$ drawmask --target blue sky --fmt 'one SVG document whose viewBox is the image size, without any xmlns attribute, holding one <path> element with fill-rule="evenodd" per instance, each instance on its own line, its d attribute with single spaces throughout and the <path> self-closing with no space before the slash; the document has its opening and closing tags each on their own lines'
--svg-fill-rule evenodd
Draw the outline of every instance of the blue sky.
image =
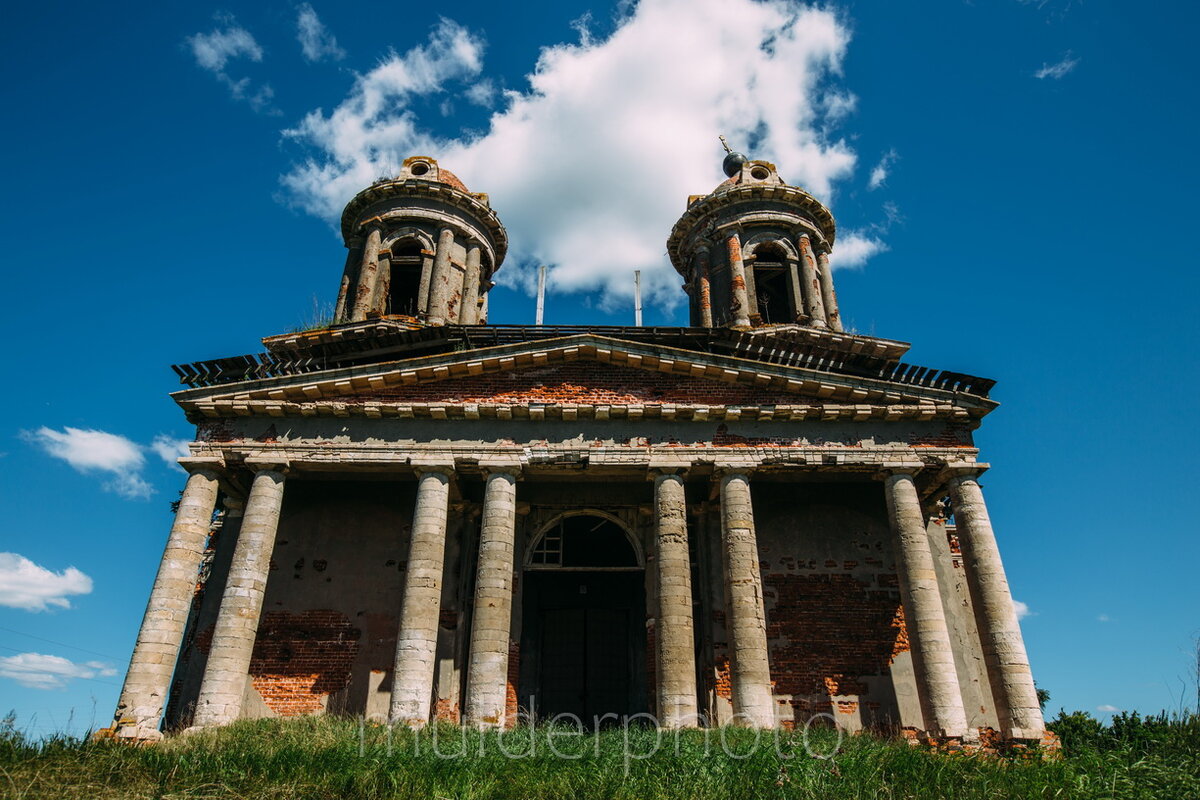
<svg viewBox="0 0 1200 800">
<path fill-rule="evenodd" d="M 718 132 L 828 202 L 839 223 L 836 278 L 844 317 L 858 332 L 912 342 L 915 363 L 993 377 L 1001 405 L 977 435 L 990 471 L 985 486 L 1039 684 L 1053 694 L 1050 708 L 1157 710 L 1195 704 L 1194 650 L 1200 619 L 1194 573 L 1200 550 L 1192 508 L 1196 495 L 1196 253 L 1190 240 L 1200 176 L 1194 149 L 1197 9 L 1194 4 L 1087 2 L 836 3 L 816 9 L 783 2 L 646 0 L 639 6 L 573 2 L 448 5 L 375 3 L 305 5 L 271 0 L 253 3 L 25 4 L 9 9 L 0 36 L 5 161 L 0 229 L 8 311 L 0 323 L 8 349 L 0 448 L 0 489 L 6 499 L 0 558 L 0 704 L 36 733 L 108 721 L 184 475 L 167 462 L 189 428 L 166 393 L 177 387 L 168 364 L 256 351 L 259 338 L 301 325 L 332 303 L 345 258 L 329 219 L 354 190 L 409 154 L 431 154 L 492 200 L 514 241 L 491 304 L 492 322 L 531 322 L 534 304 L 527 291 L 536 263 L 551 264 L 547 322 L 631 324 L 632 269 L 644 270 L 647 324 L 684 324 L 687 315 L 662 245 L 686 198 L 721 181 Z"/>
</svg>

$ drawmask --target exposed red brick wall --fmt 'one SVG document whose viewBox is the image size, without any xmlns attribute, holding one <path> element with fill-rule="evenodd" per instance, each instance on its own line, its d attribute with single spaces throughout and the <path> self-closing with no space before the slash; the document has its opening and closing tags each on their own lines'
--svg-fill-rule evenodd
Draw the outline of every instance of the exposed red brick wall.
<svg viewBox="0 0 1200 800">
<path fill-rule="evenodd" d="M 286 612 L 268 612 L 264 614 L 258 631 L 250 667 L 253 685 L 269 708 L 283 716 L 311 713 L 322 709 L 324 697 L 345 687 L 350 679 L 351 667 L 358 652 L 360 633 L 343 614 L 330 610 L 313 610 L 293 614 Z"/>
<path fill-rule="evenodd" d="M 810 701 L 803 696 L 861 695 L 868 691 L 861 677 L 885 674 L 895 657 L 909 648 L 903 614 L 894 575 L 880 574 L 863 581 L 863 574 L 831 573 L 764 575 L 764 593 L 767 600 L 767 632 L 770 645 L 771 673 L 777 693 L 798 696 L 795 702 L 807 712 L 834 710 L 849 713 L 858 707 L 830 708 L 830 700 L 822 701 L 825 708 L 808 708 Z M 858 561 L 826 562 L 826 569 L 855 570 Z"/>
<path fill-rule="evenodd" d="M 521 403 L 532 402 L 594 404 L 746 404 L 751 405 L 796 403 L 797 395 L 767 392 L 757 388 L 594 362 L 574 362 L 565 364 L 493 374 L 443 380 L 420 385 L 402 386 L 336 398 L 349 403 L 371 401 Z"/>
<path fill-rule="evenodd" d="M 458 702 L 448 698 L 440 698 L 436 701 L 434 713 L 436 719 L 454 723 L 459 722 L 460 711 Z"/>
<path fill-rule="evenodd" d="M 511 728 L 516 726 L 519 709 L 518 689 L 520 658 L 520 644 L 516 641 L 510 640 L 509 645 L 508 661 L 506 683 L 506 727 Z"/>
</svg>

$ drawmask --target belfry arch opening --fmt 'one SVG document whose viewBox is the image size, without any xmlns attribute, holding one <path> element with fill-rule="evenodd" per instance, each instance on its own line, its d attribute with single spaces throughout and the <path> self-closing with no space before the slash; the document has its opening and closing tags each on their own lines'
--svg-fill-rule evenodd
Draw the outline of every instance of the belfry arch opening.
<svg viewBox="0 0 1200 800">
<path fill-rule="evenodd" d="M 757 246 L 754 251 L 753 272 L 753 283 L 756 293 L 756 303 L 759 316 L 763 324 L 780 324 L 794 322 L 796 318 L 796 310 L 789 297 L 788 265 L 787 254 L 781 246 L 775 243 L 769 242 Z"/>
<path fill-rule="evenodd" d="M 420 242 L 412 239 L 398 241 L 392 247 L 391 272 L 386 313 L 417 316 L 420 305 L 419 291 L 421 282 L 423 263 L 423 256 Z"/>
<path fill-rule="evenodd" d="M 649 710 L 646 680 L 646 605 L 644 560 L 636 539 L 619 519 L 600 511 L 563 514 L 541 528 L 530 544 L 525 561 L 518 702 L 541 719 L 573 714 L 588 729 L 618 724 L 622 718 Z"/>
</svg>

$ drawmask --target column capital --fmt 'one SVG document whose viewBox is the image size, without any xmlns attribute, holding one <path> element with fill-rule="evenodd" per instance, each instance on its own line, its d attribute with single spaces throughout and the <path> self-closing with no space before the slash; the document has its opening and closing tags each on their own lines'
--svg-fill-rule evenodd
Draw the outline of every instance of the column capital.
<svg viewBox="0 0 1200 800">
<path fill-rule="evenodd" d="M 410 465 L 418 477 L 428 474 L 441 474 L 450 479 L 454 478 L 457 473 L 453 463 L 431 461 L 427 462 L 414 460 L 410 461 Z"/>
<path fill-rule="evenodd" d="M 282 474 L 287 474 L 290 469 L 290 460 L 286 456 L 278 455 L 258 455 L 246 457 L 243 462 L 246 467 L 255 472 L 272 471 Z"/>
<path fill-rule="evenodd" d="M 650 460 L 647 470 L 647 479 L 655 479 L 658 477 L 669 475 L 681 475 L 686 473 L 692 466 L 691 461 L 673 460 Z"/>
<path fill-rule="evenodd" d="M 177 459 L 177 463 L 190 474 L 200 472 L 218 473 L 224 470 L 226 465 L 224 458 L 211 456 L 200 457 L 192 456 L 185 456 Z"/>
<path fill-rule="evenodd" d="M 756 472 L 756 467 L 747 465 L 733 464 L 723 464 L 719 462 L 714 465 L 713 472 L 713 479 L 719 481 L 732 476 L 740 476 L 748 480 Z"/>
<path fill-rule="evenodd" d="M 884 464 L 873 476 L 876 480 L 885 481 L 891 478 L 901 475 L 906 475 L 914 477 L 925 468 L 925 464 L 921 462 L 889 462 Z"/>
<path fill-rule="evenodd" d="M 950 462 L 943 466 L 940 474 L 943 479 L 949 482 L 970 478 L 976 479 L 990 468 L 990 464 L 982 462 Z"/>
<path fill-rule="evenodd" d="M 485 477 L 489 477 L 494 474 L 505 474 L 517 479 L 521 477 L 523 470 L 523 466 L 520 461 L 512 460 L 497 460 L 481 459 L 478 465 Z"/>
</svg>

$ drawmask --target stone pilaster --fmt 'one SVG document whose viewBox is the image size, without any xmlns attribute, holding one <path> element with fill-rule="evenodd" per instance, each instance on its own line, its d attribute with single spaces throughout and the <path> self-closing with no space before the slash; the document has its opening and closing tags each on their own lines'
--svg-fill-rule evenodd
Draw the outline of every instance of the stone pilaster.
<svg viewBox="0 0 1200 800">
<path fill-rule="evenodd" d="M 730 293 L 731 299 L 730 318 L 734 327 L 748 327 L 750 323 L 750 307 L 745 268 L 741 248 L 739 235 L 735 233 L 727 238 L 726 243 L 730 274 Z"/>
<path fill-rule="evenodd" d="M 810 317 L 809 324 L 814 327 L 824 328 L 828 326 L 821 285 L 817 272 L 816 260 L 810 238 L 807 234 L 801 234 L 798 238 L 798 244 L 800 252 L 800 268 L 802 293 L 805 304 L 805 313 Z"/>
<path fill-rule="evenodd" d="M 432 325 L 444 325 L 448 320 L 450 301 L 452 267 L 450 262 L 454 239 L 454 231 L 449 228 L 444 228 L 440 231 L 432 270 L 429 295 L 428 323 Z"/>
<path fill-rule="evenodd" d="M 728 599 L 727 624 L 731 662 L 732 701 L 736 723 L 752 727 L 770 728 L 775 724 L 766 635 L 766 627 L 759 558 L 749 482 L 746 473 L 726 472 L 720 479 L 722 534 L 726 590 Z"/>
<path fill-rule="evenodd" d="M 918 688 L 925 714 L 927 731 L 934 736 L 960 738 L 969 737 L 962 695 L 955 665 L 950 637 L 926 526 L 926 521 L 911 473 L 897 471 L 885 477 L 885 493 L 890 522 L 896 545 L 898 574 L 908 636 L 912 646 Z"/>
<path fill-rule="evenodd" d="M 951 479 L 950 489 L 958 538 L 988 674 L 1003 734 L 1011 738 L 1041 740 L 1045 727 L 1022 635 L 996 540 L 982 493 L 975 473 L 965 473 Z"/>
<path fill-rule="evenodd" d="M 478 323 L 478 302 L 480 285 L 481 257 L 481 248 L 479 242 L 471 242 L 467 250 L 462 301 L 460 310 L 459 323 L 465 325 L 473 325 Z"/>
<path fill-rule="evenodd" d="M 506 696 L 513 588 L 517 466 L 505 468 L 491 468 L 487 475 L 482 517 L 467 676 L 466 724 L 481 728 L 505 726 Z"/>
<path fill-rule="evenodd" d="M 192 466 L 151 592 L 114 717 L 118 735 L 140 739 L 159 738 L 158 730 L 194 594 L 218 494 L 218 476 L 212 466 Z"/>
<path fill-rule="evenodd" d="M 429 721 L 434 675 L 448 514 L 451 467 L 424 468 L 418 472 L 418 488 L 405 577 L 389 715 L 391 722 L 420 728 Z"/>
<path fill-rule="evenodd" d="M 680 475 L 670 472 L 656 475 L 654 484 L 656 560 L 659 611 L 656 629 L 656 667 L 657 715 L 660 727 L 672 729 L 697 726 L 697 698 L 693 604 L 684 483 Z"/>
<path fill-rule="evenodd" d="M 240 716 L 252 653 L 257 633 L 284 492 L 285 475 L 275 464 L 258 469 L 254 477 L 234 551 L 229 574 L 216 621 L 211 647 L 199 693 L 193 723 L 196 728 L 229 724 Z"/>
<path fill-rule="evenodd" d="M 381 230 L 377 227 L 372 227 L 368 233 L 364 247 L 362 263 L 356 283 L 351 320 L 360 321 L 364 320 L 374 298 L 379 266 L 379 253 L 381 245 Z"/>
<path fill-rule="evenodd" d="M 348 252 L 334 312 L 334 322 L 343 322 L 348 318 L 353 306 L 353 299 L 349 296 L 357 266 L 360 261 L 358 250 L 360 243 L 356 240 L 347 241 Z"/>
</svg>

